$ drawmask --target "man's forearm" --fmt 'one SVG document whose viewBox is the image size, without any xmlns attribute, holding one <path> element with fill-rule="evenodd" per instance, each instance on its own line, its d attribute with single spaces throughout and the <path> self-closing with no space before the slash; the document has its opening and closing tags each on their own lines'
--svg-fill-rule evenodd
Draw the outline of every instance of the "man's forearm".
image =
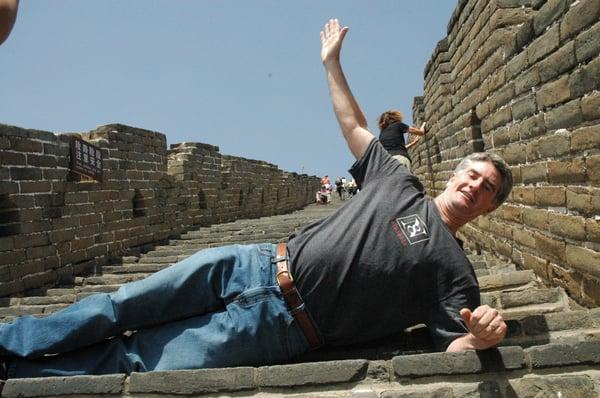
<svg viewBox="0 0 600 398">
<path fill-rule="evenodd" d="M 484 350 L 494 346 L 501 341 L 490 341 L 479 339 L 469 333 L 469 334 L 459 337 L 452 341 L 446 350 L 446 352 L 457 352 L 471 350 Z"/>
<path fill-rule="evenodd" d="M 360 106 L 354 97 L 350 89 L 340 64 L 339 60 L 331 60 L 324 64 L 326 71 L 329 91 L 335 114 L 343 134 L 353 154 L 357 159 L 361 157 L 373 136 L 367 129 L 367 120 Z"/>
</svg>

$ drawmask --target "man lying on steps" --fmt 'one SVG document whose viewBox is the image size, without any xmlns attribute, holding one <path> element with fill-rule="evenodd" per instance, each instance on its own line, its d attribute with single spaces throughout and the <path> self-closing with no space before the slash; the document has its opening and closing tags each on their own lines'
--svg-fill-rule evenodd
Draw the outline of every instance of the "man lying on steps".
<svg viewBox="0 0 600 398">
<path fill-rule="evenodd" d="M 236 245 L 200 251 L 190 257 L 143 280 L 123 285 L 116 293 L 92 295 L 46 318 L 22 317 L 0 327 L 0 353 L 6 361 L 8 377 L 120 373 L 139 371 L 261 365 L 283 363 L 323 344 L 346 345 L 371 340 L 399 332 L 415 324 L 426 323 L 437 349 L 451 351 L 488 349 L 503 340 L 507 326 L 497 311 L 480 303 L 480 294 L 474 271 L 456 239 L 456 229 L 480 215 L 494 211 L 507 197 L 513 184 L 510 170 L 498 156 L 484 153 L 471 154 L 458 165 L 441 194 L 433 200 L 426 198 L 419 180 L 388 154 L 367 128 L 366 119 L 350 91 L 340 65 L 340 48 L 349 29 L 330 19 L 321 33 L 322 55 L 334 110 L 350 149 L 357 160 L 350 170 L 362 191 L 331 215 L 291 235 L 287 244 Z"/>
</svg>

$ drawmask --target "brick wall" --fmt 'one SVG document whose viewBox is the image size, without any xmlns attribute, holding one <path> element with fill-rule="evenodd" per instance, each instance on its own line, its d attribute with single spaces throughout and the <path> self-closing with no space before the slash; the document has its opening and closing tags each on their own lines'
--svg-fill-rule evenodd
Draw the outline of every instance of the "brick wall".
<svg viewBox="0 0 600 398">
<path fill-rule="evenodd" d="M 460 0 L 448 26 L 448 36 L 439 42 L 425 70 L 424 96 L 415 98 L 413 110 L 415 121 L 427 120 L 429 133 L 423 141 L 413 149 L 414 169 L 432 195 L 440 193 L 458 160 L 471 152 L 483 150 L 499 153 L 511 166 L 515 180 L 515 187 L 507 203 L 491 215 L 479 219 L 463 228 L 461 234 L 471 246 L 493 251 L 535 272 L 550 283 L 564 287 L 579 302 L 589 305 L 600 305 L 600 91 L 600 0 Z"/>
<path fill-rule="evenodd" d="M 206 225 L 243 218 L 265 216 L 293 211 L 313 202 L 320 181 L 315 177 L 286 172 L 269 163 L 219 154 L 218 147 L 197 143 L 174 144 L 167 150 L 165 136 L 160 133 L 122 125 L 103 126 L 91 132 L 75 135 L 101 148 L 104 172 L 102 182 L 89 181 L 69 171 L 69 134 L 56 134 L 0 124 L 0 297 L 48 285 L 91 271 L 133 248 L 138 248 L 176 236 L 195 225 Z"/>
</svg>

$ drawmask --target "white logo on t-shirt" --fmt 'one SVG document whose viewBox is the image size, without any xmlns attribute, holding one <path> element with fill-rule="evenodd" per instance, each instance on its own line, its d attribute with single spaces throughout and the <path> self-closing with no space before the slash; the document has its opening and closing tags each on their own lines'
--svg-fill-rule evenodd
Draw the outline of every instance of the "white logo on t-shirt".
<svg viewBox="0 0 600 398">
<path fill-rule="evenodd" d="M 419 216 L 415 214 L 410 216 L 398 218 L 396 220 L 397 225 L 400 227 L 408 242 L 412 245 L 416 243 L 424 241 L 429 240 L 429 236 L 427 226 Z"/>
</svg>

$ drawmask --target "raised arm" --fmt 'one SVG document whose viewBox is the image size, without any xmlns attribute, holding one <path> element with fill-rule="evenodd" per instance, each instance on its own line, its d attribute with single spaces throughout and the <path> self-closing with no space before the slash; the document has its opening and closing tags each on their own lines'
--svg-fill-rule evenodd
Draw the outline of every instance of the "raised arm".
<svg viewBox="0 0 600 398">
<path fill-rule="evenodd" d="M 350 89 L 342 69 L 340 61 L 340 53 L 343 40 L 348 31 L 348 27 L 341 27 L 337 19 L 330 19 L 320 34 L 322 47 L 321 56 L 326 72 L 329 90 L 335 114 L 344 136 L 352 153 L 356 159 L 360 159 L 374 137 L 368 130 L 366 118 Z"/>
<path fill-rule="evenodd" d="M 413 134 L 418 136 L 422 136 L 425 135 L 425 123 L 423 123 L 419 128 L 411 126 L 409 127 L 408 132 L 409 134 Z"/>
<path fill-rule="evenodd" d="M 405 147 L 407 150 L 414 146 L 415 145 L 420 141 L 421 137 L 420 135 L 416 135 L 414 139 L 412 141 L 405 145 Z"/>
</svg>

